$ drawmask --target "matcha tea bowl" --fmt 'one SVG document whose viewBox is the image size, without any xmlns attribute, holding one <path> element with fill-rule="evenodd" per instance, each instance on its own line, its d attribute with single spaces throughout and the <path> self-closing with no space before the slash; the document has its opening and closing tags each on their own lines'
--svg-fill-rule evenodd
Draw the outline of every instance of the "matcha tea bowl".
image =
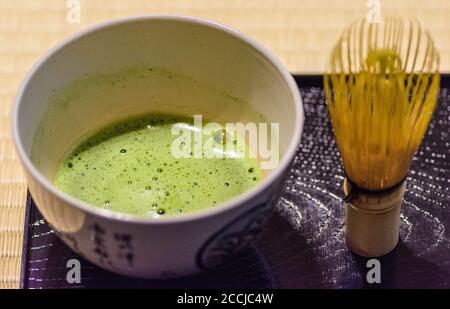
<svg viewBox="0 0 450 309">
<path fill-rule="evenodd" d="M 73 250 L 94 264 L 114 272 L 135 277 L 162 278 L 182 276 L 209 269 L 223 263 L 255 238 L 278 199 L 301 136 L 303 125 L 303 107 L 296 84 L 287 70 L 273 54 L 253 40 L 223 25 L 197 18 L 169 16 L 143 16 L 112 21 L 93 27 L 70 38 L 49 51 L 29 72 L 17 93 L 12 116 L 13 138 L 26 175 L 30 192 L 39 210 L 60 238 Z M 242 124 L 243 134 L 235 127 L 228 128 L 228 124 Z"/>
</svg>

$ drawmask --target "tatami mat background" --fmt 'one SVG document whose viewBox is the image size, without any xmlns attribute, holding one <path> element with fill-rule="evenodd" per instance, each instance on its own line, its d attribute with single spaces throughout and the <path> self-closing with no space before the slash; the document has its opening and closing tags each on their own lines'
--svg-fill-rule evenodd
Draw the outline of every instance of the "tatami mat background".
<svg viewBox="0 0 450 309">
<path fill-rule="evenodd" d="M 367 14 L 367 0 L 330 0 L 326 1 L 308 0 L 201 0 L 184 1 L 132 0 L 0 0 L 0 288 L 15 288 L 19 286 L 22 239 L 25 207 L 26 183 L 11 139 L 9 119 L 13 98 L 21 80 L 29 68 L 49 48 L 65 37 L 92 24 L 114 18 L 132 15 L 165 13 L 196 16 L 212 19 L 229 25 L 253 37 L 267 46 L 285 63 L 292 72 L 303 73 L 320 73 L 325 66 L 327 56 L 341 29 L 351 21 Z M 380 0 L 383 15 L 415 16 L 430 30 L 441 53 L 441 70 L 450 73 L 450 0 Z M 67 22 L 68 6 L 75 2 L 79 2 L 81 6 L 80 24 Z"/>
</svg>

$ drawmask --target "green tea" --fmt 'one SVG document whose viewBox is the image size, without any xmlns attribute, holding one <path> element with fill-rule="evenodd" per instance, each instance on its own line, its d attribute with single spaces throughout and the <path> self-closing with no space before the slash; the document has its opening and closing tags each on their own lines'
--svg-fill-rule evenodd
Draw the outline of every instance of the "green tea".
<svg viewBox="0 0 450 309">
<path fill-rule="evenodd" d="M 171 132 L 173 125 L 180 123 L 193 124 L 193 118 L 164 114 L 149 114 L 115 123 L 103 128 L 86 138 L 63 159 L 56 173 L 55 184 L 62 191 L 94 206 L 124 213 L 156 217 L 161 217 L 195 211 L 211 207 L 241 194 L 256 185 L 264 177 L 258 160 L 245 155 L 239 158 L 225 156 L 221 158 L 194 157 L 178 158 L 173 155 L 172 144 L 176 137 Z M 214 138 L 217 143 L 217 149 L 221 149 L 225 140 L 217 140 L 218 132 L 213 132 L 203 139 Z M 241 137 L 234 135 L 224 143 L 242 144 L 235 142 Z M 245 153 L 246 149 L 237 149 Z"/>
</svg>

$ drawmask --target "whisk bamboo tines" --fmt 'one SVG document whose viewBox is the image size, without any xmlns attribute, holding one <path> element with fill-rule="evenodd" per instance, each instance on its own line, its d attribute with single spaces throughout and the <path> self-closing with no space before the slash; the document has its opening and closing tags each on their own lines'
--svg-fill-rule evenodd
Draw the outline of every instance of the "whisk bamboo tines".
<svg viewBox="0 0 450 309">
<path fill-rule="evenodd" d="M 343 161 L 346 178 L 344 189 L 347 196 L 346 235 L 347 246 L 354 252 L 366 256 L 381 256 L 392 250 L 398 241 L 400 218 L 400 207 L 404 191 L 404 181 L 414 155 L 425 133 L 437 101 L 440 77 L 438 72 L 439 56 L 429 33 L 423 30 L 418 22 L 391 17 L 386 19 L 380 24 L 368 23 L 364 20 L 354 23 L 344 31 L 332 52 L 329 71 L 324 78 L 324 85 L 329 111 L 339 150 Z"/>
</svg>

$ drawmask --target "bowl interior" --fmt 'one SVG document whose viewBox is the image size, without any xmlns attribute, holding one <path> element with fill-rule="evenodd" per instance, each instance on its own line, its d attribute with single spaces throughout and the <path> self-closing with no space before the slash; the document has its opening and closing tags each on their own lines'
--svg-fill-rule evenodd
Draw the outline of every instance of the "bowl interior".
<svg viewBox="0 0 450 309">
<path fill-rule="evenodd" d="M 65 152 L 81 138 L 101 126 L 128 116 L 151 112 L 166 112 L 192 115 L 201 114 L 207 120 L 223 122 L 260 122 L 259 112 L 271 123 L 279 123 L 280 160 L 284 157 L 296 130 L 296 103 L 291 90 L 279 70 L 266 56 L 235 32 L 209 22 L 185 18 L 136 18 L 95 28 L 63 44 L 51 52 L 38 66 L 24 88 L 18 112 L 18 134 L 27 156 L 32 157 L 33 163 L 41 173 L 51 181 L 55 170 Z M 147 70 L 152 72 L 151 82 L 139 82 L 138 75 Z M 131 76 L 130 80 L 120 81 L 120 88 L 115 81 L 116 76 Z"/>
</svg>

